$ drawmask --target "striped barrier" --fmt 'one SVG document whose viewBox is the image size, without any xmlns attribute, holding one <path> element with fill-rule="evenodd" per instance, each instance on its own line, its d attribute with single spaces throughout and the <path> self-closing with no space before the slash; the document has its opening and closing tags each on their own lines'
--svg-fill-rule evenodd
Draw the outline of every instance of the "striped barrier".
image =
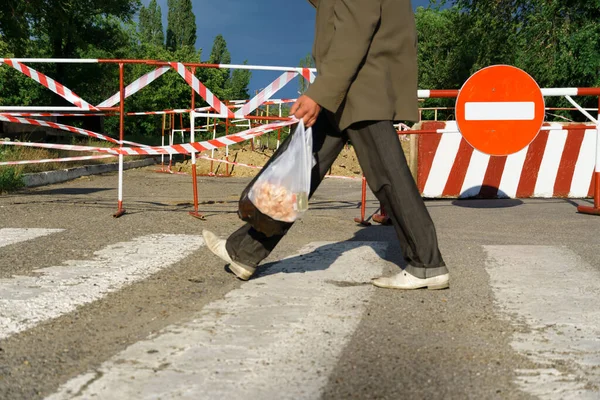
<svg viewBox="0 0 600 400">
<path fill-rule="evenodd" d="M 424 197 L 433 198 L 447 197 L 452 198 L 544 198 L 561 197 L 575 198 L 592 197 L 594 188 L 593 176 L 595 164 L 596 130 L 594 126 L 575 124 L 546 123 L 545 127 L 531 144 L 520 152 L 506 156 L 490 156 L 473 149 L 463 138 L 454 120 L 446 122 L 424 122 L 421 130 L 441 130 L 441 134 L 419 134 L 417 184 Z"/>
<path fill-rule="evenodd" d="M 42 126 L 65 131 L 110 142 L 116 144 L 123 143 L 138 146 L 142 146 L 139 144 L 134 142 L 124 141 L 120 141 L 111 137 L 101 134 L 84 129 L 62 124 L 49 121 L 32 119 L 30 118 L 16 117 L 0 115 L 0 121 L 23 124 L 38 126 Z"/>
<path fill-rule="evenodd" d="M 77 107 L 83 110 L 91 110 L 98 111 L 99 109 L 93 106 L 84 100 L 82 99 L 69 89 L 60 83 L 45 75 L 21 63 L 21 62 L 9 59 L 3 59 L 2 62 L 20 72 L 59 95 Z"/>
<path fill-rule="evenodd" d="M 126 98 L 134 94 L 161 76 L 171 68 L 162 66 L 144 75 L 126 87 L 125 90 L 124 97 Z M 120 92 L 117 92 L 112 96 L 108 99 L 98 105 L 97 107 L 112 107 L 120 102 Z"/>
<path fill-rule="evenodd" d="M 256 109 L 276 93 L 288 83 L 298 75 L 298 73 L 288 72 L 284 72 L 281 76 L 274 81 L 236 112 L 235 113 L 235 118 L 243 118 L 244 116 L 249 114 Z"/>
<path fill-rule="evenodd" d="M 196 153 L 237 144 L 283 127 L 296 124 L 298 120 L 291 120 L 282 122 L 274 123 L 252 128 L 242 132 L 202 142 L 196 142 L 167 146 L 122 147 L 116 147 L 108 148 L 88 146 L 41 143 L 0 141 L 0 145 L 5 145 L 55 149 L 73 151 L 81 151 L 105 153 L 115 155 L 138 156 L 136 155 L 189 154 L 194 154 Z"/>
<path fill-rule="evenodd" d="M 5 166 L 24 165 L 45 163 L 64 162 L 83 161 L 100 159 L 113 158 L 116 156 L 112 155 L 96 155 L 94 156 L 80 156 L 76 157 L 56 158 L 47 159 L 31 160 L 10 161 L 4 162 L 0 162 L 0 166 Z"/>
<path fill-rule="evenodd" d="M 188 84 L 197 93 L 210 105 L 214 108 L 219 115 L 223 115 L 233 119 L 235 117 L 232 111 L 213 94 L 203 83 L 199 81 L 197 77 L 181 63 L 172 62 L 170 65 L 174 69 L 180 74 Z"/>
</svg>

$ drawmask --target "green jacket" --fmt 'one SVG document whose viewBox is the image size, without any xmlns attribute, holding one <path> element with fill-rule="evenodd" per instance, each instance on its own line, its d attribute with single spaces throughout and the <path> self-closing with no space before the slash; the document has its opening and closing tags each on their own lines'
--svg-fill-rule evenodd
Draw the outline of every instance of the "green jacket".
<svg viewBox="0 0 600 400">
<path fill-rule="evenodd" d="M 317 77 L 305 94 L 326 109 L 335 114 L 340 130 L 344 130 L 355 122 L 371 120 L 418 121 L 417 76 L 417 36 L 411 0 L 308 0 L 317 10 L 313 53 L 318 73 Z"/>
</svg>

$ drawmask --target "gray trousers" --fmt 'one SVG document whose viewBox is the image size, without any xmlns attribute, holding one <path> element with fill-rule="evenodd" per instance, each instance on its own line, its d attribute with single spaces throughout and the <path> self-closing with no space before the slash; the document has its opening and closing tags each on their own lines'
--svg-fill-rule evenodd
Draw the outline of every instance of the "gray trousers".
<svg viewBox="0 0 600 400">
<path fill-rule="evenodd" d="M 396 131 L 391 121 L 368 121 L 355 124 L 341 133 L 336 128 L 327 112 L 322 112 L 313 128 L 313 150 L 317 162 L 312 172 L 310 196 L 315 192 L 346 143 L 350 140 L 371 190 L 383 205 L 395 229 L 403 255 L 408 265 L 405 270 L 418 278 L 428 278 L 449 273 L 438 248 L 437 236 L 433 222 L 426 208 L 409 168 Z M 255 267 L 269 255 L 284 235 L 267 236 L 254 229 L 250 224 L 246 224 L 232 234 L 227 240 L 226 247 L 232 259 L 246 265 Z"/>
</svg>

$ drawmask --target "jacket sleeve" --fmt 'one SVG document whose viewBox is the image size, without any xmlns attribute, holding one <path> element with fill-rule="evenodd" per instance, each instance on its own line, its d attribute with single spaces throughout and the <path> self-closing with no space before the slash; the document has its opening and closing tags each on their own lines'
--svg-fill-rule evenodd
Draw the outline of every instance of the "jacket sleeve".
<svg viewBox="0 0 600 400">
<path fill-rule="evenodd" d="M 318 4 L 318 1 L 320 0 L 308 0 L 311 4 L 312 6 L 316 8 Z"/>
<path fill-rule="evenodd" d="M 324 108 L 332 112 L 336 112 L 346 96 L 350 86 L 368 52 L 372 39 L 381 17 L 381 0 L 337 0 L 334 9 L 334 32 L 328 52 L 319 62 L 318 75 L 313 83 L 308 89 L 305 94 Z"/>
</svg>

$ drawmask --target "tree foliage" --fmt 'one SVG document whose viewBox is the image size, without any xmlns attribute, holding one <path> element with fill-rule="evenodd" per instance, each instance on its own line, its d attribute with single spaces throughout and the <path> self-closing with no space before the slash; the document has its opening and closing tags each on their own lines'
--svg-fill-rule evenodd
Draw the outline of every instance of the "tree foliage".
<svg viewBox="0 0 600 400">
<path fill-rule="evenodd" d="M 459 89 L 469 76 L 478 70 L 490 65 L 507 64 L 522 68 L 535 78 L 541 87 L 600 87 L 600 0 L 457 0 L 453 2 L 432 0 L 429 8 L 418 8 L 416 14 L 419 44 L 420 87 L 434 89 Z M 547 106 L 570 106 L 564 99 L 547 97 Z M 427 100 L 427 106 L 451 105 L 449 101 Z M 581 98 L 582 105 L 593 106 L 596 102 L 595 98 Z M 581 119 L 579 112 L 573 112 L 569 118 Z"/>
<path fill-rule="evenodd" d="M 151 0 L 147 8 L 143 6 L 140 8 L 138 29 L 140 33 L 140 40 L 142 43 L 151 44 L 157 46 L 164 46 L 165 42 L 162 21 L 162 14 L 160 6 L 157 4 L 156 0 Z"/>
<path fill-rule="evenodd" d="M 191 0 L 167 0 L 168 9 L 166 45 L 168 49 L 174 51 L 183 47 L 194 47 L 196 40 L 196 23 L 195 16 L 192 10 L 192 5 Z"/>
<path fill-rule="evenodd" d="M 169 0 L 169 22 L 185 29 L 174 29 L 171 24 L 171 47 L 166 46 L 162 25 L 161 9 L 155 0 L 151 0 L 147 7 L 141 7 L 137 24 L 134 15 L 140 4 L 139 0 L 105 0 L 101 1 L 81 0 L 8 0 L 0 3 L 0 57 L 54 57 L 120 59 L 147 59 L 198 63 L 202 61 L 202 50 L 195 48 L 195 19 L 189 0 Z M 85 100 L 96 105 L 119 91 L 119 70 L 116 64 L 42 64 L 30 66 L 64 84 Z M 148 87 L 128 98 L 125 103 L 126 111 L 152 111 L 181 108 L 185 109 L 191 106 L 191 88 L 176 71 L 169 71 Z M 64 99 L 12 68 L 0 65 L 0 105 L 69 105 Z M 236 70 L 197 68 L 196 75 L 220 100 L 247 99 L 251 73 L 245 70 Z M 160 137 L 163 116 L 126 117 L 126 131 L 127 135 Z M 224 36 L 218 35 L 206 63 L 231 63 L 231 57 Z M 141 64 L 126 64 L 124 80 L 126 85 L 157 67 Z M 104 126 L 88 126 L 90 130 L 101 131 L 116 136 L 119 130 L 119 117 L 109 117 L 104 120 Z M 61 122 L 80 126 L 91 123 L 95 118 L 84 118 L 77 120 L 62 120 Z M 196 94 L 196 106 L 202 106 L 207 103 Z M 179 128 L 179 115 L 176 119 Z M 42 10 L 48 11 L 47 17 Z M 62 40 L 53 40 L 60 36 Z"/>
</svg>

